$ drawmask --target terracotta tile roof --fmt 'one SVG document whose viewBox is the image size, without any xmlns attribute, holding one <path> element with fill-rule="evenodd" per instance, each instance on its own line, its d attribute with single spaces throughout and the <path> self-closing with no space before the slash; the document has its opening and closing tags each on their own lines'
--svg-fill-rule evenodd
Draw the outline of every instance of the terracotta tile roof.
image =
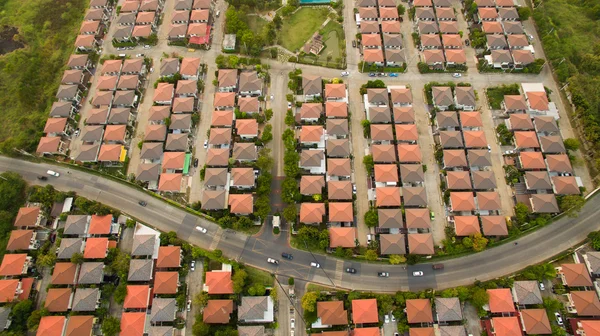
<svg viewBox="0 0 600 336">
<path fill-rule="evenodd" d="M 510 129 L 515 130 L 532 130 L 534 129 L 533 124 L 531 117 L 527 114 L 523 113 L 512 113 L 514 114 L 510 114 L 509 118 L 510 124 Z"/>
<path fill-rule="evenodd" d="M 447 182 L 447 186 L 449 190 L 471 190 L 472 188 L 471 180 L 468 171 L 448 171 L 446 178 Z"/>
<path fill-rule="evenodd" d="M 105 60 L 102 66 L 102 67 L 100 74 L 111 73 L 119 73 L 121 69 L 123 61 L 121 60 Z"/>
<path fill-rule="evenodd" d="M 589 274 L 585 264 L 583 262 L 578 264 L 562 264 L 562 273 L 566 281 L 567 286 L 576 287 L 592 286 L 592 281 Z"/>
<path fill-rule="evenodd" d="M 251 136 L 256 136 L 258 133 L 258 124 L 255 119 L 238 119 L 235 123 L 238 135 Z"/>
<path fill-rule="evenodd" d="M 306 126 L 302 126 L 299 137 L 301 142 L 319 142 L 324 135 L 324 131 L 323 126 L 315 125 L 317 126 L 308 126 L 304 125 Z"/>
<path fill-rule="evenodd" d="M 36 336 L 62 336 L 66 323 L 66 317 L 62 316 L 43 316 L 40 321 L 37 331 Z"/>
<path fill-rule="evenodd" d="M 415 118 L 415 114 L 414 110 L 412 106 L 403 106 L 399 107 L 393 107 L 393 111 L 394 121 L 396 124 L 401 123 L 414 123 L 416 119 Z"/>
<path fill-rule="evenodd" d="M 238 74 L 237 76 L 238 71 L 235 69 L 222 69 L 218 71 L 218 77 L 219 87 L 231 87 L 236 86 L 238 80 L 237 78 Z"/>
<path fill-rule="evenodd" d="M 478 8 L 478 16 L 482 19 L 495 19 L 498 17 L 498 13 L 496 9 L 497 8 Z"/>
<path fill-rule="evenodd" d="M 496 183 L 495 176 L 493 171 L 471 171 L 472 178 L 473 182 L 473 188 L 479 190 L 491 190 L 496 188 Z"/>
<path fill-rule="evenodd" d="M 396 136 L 396 140 L 399 141 L 417 141 L 418 139 L 418 134 L 416 125 L 412 124 L 396 124 L 395 126 Z"/>
<path fill-rule="evenodd" d="M 436 15 L 438 19 L 456 20 L 456 16 L 453 9 L 451 8 L 436 8 Z"/>
<path fill-rule="evenodd" d="M 401 163 L 411 163 L 415 162 L 419 163 L 422 161 L 422 157 L 419 145 L 415 144 L 397 144 L 397 148 L 399 160 L 397 160 Z"/>
<path fill-rule="evenodd" d="M 360 299 L 358 300 L 352 300 L 352 320 L 354 324 L 367 323 L 379 323 L 378 314 L 377 303 L 376 299 Z"/>
<path fill-rule="evenodd" d="M 80 67 L 84 67 L 87 63 L 88 59 L 88 55 L 86 54 L 72 54 L 69 58 L 67 65 L 69 68 Z M 88 10 L 88 13 L 92 11 L 96 11 L 94 10 Z"/>
<path fill-rule="evenodd" d="M 543 111 L 545 111 L 549 110 L 549 104 L 546 92 L 531 92 L 531 91 L 526 93 L 526 95 L 529 105 L 532 109 Z"/>
<path fill-rule="evenodd" d="M 473 194 L 472 192 L 451 192 L 450 195 L 452 211 L 473 211 L 476 209 Z"/>
<path fill-rule="evenodd" d="M 18 289 L 20 280 L 16 279 L 0 279 L 0 303 L 4 303 L 11 302 L 15 299 L 17 289 Z"/>
<path fill-rule="evenodd" d="M 460 32 L 459 31 L 458 25 L 456 21 L 438 21 L 439 28 L 440 32 L 445 33 L 451 33 L 455 34 Z"/>
<path fill-rule="evenodd" d="M 500 210 L 501 208 L 500 200 L 498 192 L 492 191 L 494 192 L 477 192 L 476 194 L 478 206 L 478 210 Z"/>
<path fill-rule="evenodd" d="M 323 105 L 319 103 L 304 103 L 300 109 L 300 115 L 301 119 L 318 119 L 321 115 L 323 112 Z"/>
<path fill-rule="evenodd" d="M 174 84 L 164 83 L 159 83 L 154 93 L 153 101 L 171 101 L 173 97 L 174 91 Z"/>
<path fill-rule="evenodd" d="M 401 32 L 400 23 L 398 20 L 392 20 L 388 21 L 382 21 L 381 24 L 381 29 L 383 33 L 394 33 L 398 34 Z"/>
<path fill-rule="evenodd" d="M 496 336 L 522 336 L 522 331 L 517 317 L 512 316 L 510 317 L 496 317 L 492 318 L 492 323 Z"/>
<path fill-rule="evenodd" d="M 432 312 L 431 303 L 429 299 L 410 299 L 406 301 L 406 311 L 408 323 L 433 323 L 433 316 Z"/>
<path fill-rule="evenodd" d="M 354 217 L 353 216 L 353 206 L 352 202 L 329 202 L 329 222 L 353 222 Z"/>
<path fill-rule="evenodd" d="M 44 133 L 59 133 L 65 131 L 65 130 L 67 123 L 67 118 L 48 118 L 44 128 Z"/>
<path fill-rule="evenodd" d="M 180 74 L 184 76 L 193 76 L 197 75 L 200 64 L 200 58 L 194 57 L 184 57 L 181 63 Z"/>
<path fill-rule="evenodd" d="M 370 127 L 371 139 L 375 141 L 393 141 L 394 139 L 392 126 L 387 124 L 385 125 L 371 124 Z"/>
<path fill-rule="evenodd" d="M 181 266 L 181 247 L 177 246 L 160 246 L 159 249 L 157 262 L 155 267 L 162 268 L 176 268 Z"/>
<path fill-rule="evenodd" d="M 122 145 L 116 144 L 102 144 L 100 148 L 100 151 L 98 157 L 98 161 L 119 161 L 123 150 L 124 149 Z"/>
<path fill-rule="evenodd" d="M 401 205 L 400 196 L 400 188 L 396 187 L 381 187 L 376 189 L 376 203 L 377 207 L 398 207 Z"/>
<path fill-rule="evenodd" d="M 23 274 L 23 269 L 27 258 L 27 254 L 5 254 L 2 261 L 0 265 L 0 276 L 15 276 Z"/>
<path fill-rule="evenodd" d="M 255 186 L 255 174 L 253 168 L 231 168 L 231 174 L 232 186 Z M 225 177 L 226 179 L 227 169 L 223 169 Z"/>
<path fill-rule="evenodd" d="M 325 87 L 325 98 L 332 98 L 341 99 L 346 98 L 346 88 L 345 84 L 326 84 Z M 362 35 L 365 36 L 369 36 L 367 35 Z"/>
<path fill-rule="evenodd" d="M 216 107 L 230 107 L 235 105 L 235 93 L 231 92 L 217 92 L 215 94 L 213 106 Z"/>
<path fill-rule="evenodd" d="M 308 195 L 321 194 L 322 190 L 325 185 L 325 181 L 324 176 L 320 175 L 305 175 L 301 177 L 300 188 L 300 192 L 304 195 Z"/>
<path fill-rule="evenodd" d="M 398 19 L 398 11 L 396 7 L 386 7 L 384 8 L 380 7 L 379 12 L 379 17 L 381 18 Z"/>
<path fill-rule="evenodd" d="M 481 216 L 482 226 L 484 235 L 489 236 L 508 236 L 508 230 L 506 224 L 505 217 L 501 216 Z"/>
<path fill-rule="evenodd" d="M 217 110 L 213 111 L 212 116 L 211 126 L 215 127 L 222 126 L 230 127 L 233 123 L 233 111 L 231 110 L 226 110 L 222 111 Z"/>
<path fill-rule="evenodd" d="M 45 153 L 54 153 L 58 151 L 60 146 L 61 138 L 59 137 L 41 137 L 40 141 L 36 150 L 36 153 L 40 154 Z"/>
<path fill-rule="evenodd" d="M 468 131 L 464 130 L 463 133 L 464 141 L 466 149 L 467 148 L 484 148 L 488 146 L 488 142 L 485 136 L 485 135 L 484 131 Z"/>
<path fill-rule="evenodd" d="M 106 234 L 110 234 L 110 230 L 113 218 L 112 215 L 106 215 L 102 216 L 98 215 L 93 215 L 91 218 L 89 227 L 88 234 L 99 234 L 101 235 Z"/>
<path fill-rule="evenodd" d="M 550 323 L 545 309 L 525 309 L 521 311 L 521 318 L 523 322 L 525 330 L 527 334 L 552 334 Z"/>
<path fill-rule="evenodd" d="M 84 253 L 84 258 L 89 259 L 101 259 L 105 258 L 108 248 L 108 238 L 88 238 L 86 241 Z"/>
<path fill-rule="evenodd" d="M 579 322 L 586 336 L 596 336 L 600 335 L 600 321 L 588 320 L 583 320 Z"/>
<path fill-rule="evenodd" d="M 377 182 L 399 182 L 398 170 L 397 165 L 393 164 L 374 164 L 375 180 Z"/>
<path fill-rule="evenodd" d="M 339 139 L 327 138 L 326 143 L 327 157 L 350 157 L 350 143 L 349 139 Z"/>
<path fill-rule="evenodd" d="M 579 195 L 581 192 L 578 185 L 575 176 L 553 176 L 552 179 L 553 189 L 556 195 Z"/>
<path fill-rule="evenodd" d="M 371 151 L 373 158 L 374 162 L 397 162 L 396 155 L 394 149 L 394 145 L 388 144 L 387 145 L 381 144 L 371 144 Z"/>
<path fill-rule="evenodd" d="M 154 285 L 153 292 L 155 294 L 175 294 L 177 291 L 179 279 L 179 272 L 156 272 L 155 275 Z"/>
<path fill-rule="evenodd" d="M 384 61 L 383 52 L 381 49 L 365 49 L 363 53 L 363 57 L 364 61 L 369 63 L 378 62 L 382 63 Z"/>
<path fill-rule="evenodd" d="M 430 214 L 428 209 L 405 209 L 406 223 L 407 228 L 421 228 L 426 229 L 431 227 L 430 220 Z"/>
<path fill-rule="evenodd" d="M 55 264 L 51 280 L 51 284 L 56 285 L 71 285 L 75 284 L 75 274 L 76 276 L 78 266 L 76 264 L 69 262 L 59 262 Z"/>
<path fill-rule="evenodd" d="M 448 62 L 459 64 L 467 63 L 466 62 L 467 60 L 465 52 L 463 49 L 445 49 L 444 52 L 447 63 Z"/>
<path fill-rule="evenodd" d="M 515 304 L 514 304 L 510 289 L 506 288 L 500 288 L 496 289 L 488 289 L 487 292 L 489 296 L 489 308 L 492 313 L 506 313 L 515 311 Z"/>
<path fill-rule="evenodd" d="M 410 328 L 409 331 L 409 336 L 435 336 L 434 328 L 430 327 L 425 327 L 423 328 Z"/>
<path fill-rule="evenodd" d="M 229 323 L 230 319 L 233 309 L 234 304 L 232 300 L 209 300 L 207 305 L 204 309 L 203 316 L 203 322 L 210 324 L 225 324 Z"/>
<path fill-rule="evenodd" d="M 242 112 L 252 113 L 260 111 L 259 110 L 259 102 L 257 97 L 240 97 L 239 99 L 238 97 L 238 102 L 239 110 Z"/>
<path fill-rule="evenodd" d="M 209 166 L 227 166 L 228 164 L 228 160 L 230 156 L 229 149 L 227 148 L 209 148 L 207 152 L 207 156 L 206 163 Z"/>
<path fill-rule="evenodd" d="M 402 214 L 401 209 L 378 209 L 378 224 L 380 228 L 403 228 L 402 219 Z M 408 221 L 408 216 L 407 219 Z"/>
<path fill-rule="evenodd" d="M 425 60 L 425 63 L 430 64 L 438 63 L 442 63 L 446 61 L 445 58 L 443 51 L 438 49 L 427 49 L 423 51 L 423 55 Z"/>
<path fill-rule="evenodd" d="M 536 133 L 532 131 L 516 131 L 518 132 L 514 132 L 515 142 L 517 147 L 520 148 L 540 148 L 540 146 Z"/>
<path fill-rule="evenodd" d="M 546 167 L 543 156 L 541 152 L 519 152 L 519 158 L 520 162 L 523 169 L 545 169 Z"/>
<path fill-rule="evenodd" d="M 476 233 L 480 233 L 479 221 L 477 216 L 454 216 L 455 224 L 455 231 L 457 236 L 470 236 Z"/>
<path fill-rule="evenodd" d="M 348 115 L 348 107 L 346 102 L 333 102 L 329 101 L 325 103 L 325 109 L 327 118 L 328 117 L 333 117 L 346 118 Z"/>
<path fill-rule="evenodd" d="M 33 236 L 33 230 L 13 230 L 8 241 L 6 248 L 8 251 L 23 250 L 28 250 L 30 245 L 31 240 Z"/>
<path fill-rule="evenodd" d="M 351 166 L 349 158 L 327 158 L 327 174 L 330 176 L 351 176 Z"/>
<path fill-rule="evenodd" d="M 355 247 L 356 233 L 356 228 L 350 227 L 329 227 L 330 239 L 330 247 L 334 248 L 337 247 L 351 248 Z"/>
<path fill-rule="evenodd" d="M 325 205 L 322 203 L 302 203 L 300 207 L 300 223 L 321 223 L 325 214 Z"/>
<path fill-rule="evenodd" d="M 164 170 L 169 169 L 173 169 L 177 170 L 185 168 L 184 167 L 186 153 L 184 152 L 165 152 L 163 155 L 162 169 Z"/>
<path fill-rule="evenodd" d="M 150 299 L 150 287 L 147 285 L 127 285 L 127 295 L 124 302 L 123 307 L 125 309 L 145 309 L 148 307 Z"/>
<path fill-rule="evenodd" d="M 532 63 L 536 60 L 534 56 L 530 50 L 512 50 L 511 53 L 515 63 L 520 63 L 524 65 L 527 65 Z M 509 43 L 510 41 L 510 36 L 509 38 Z M 528 46 L 528 42 L 526 42 L 527 44 Z"/>
<path fill-rule="evenodd" d="M 73 315 L 68 318 L 67 324 L 67 328 L 64 336 L 80 336 L 91 335 L 94 322 L 94 316 L 91 315 L 87 316 L 77 315 Z"/>
<path fill-rule="evenodd" d="M 47 293 L 44 307 L 48 309 L 51 312 L 65 312 L 71 307 L 69 307 L 71 299 L 71 288 L 50 288 Z"/>
<path fill-rule="evenodd" d="M 464 150 L 460 149 L 461 150 L 443 150 L 443 156 L 444 166 L 447 167 L 465 167 L 467 166 L 467 162 Z"/>
<path fill-rule="evenodd" d="M 327 183 L 328 197 L 329 200 L 350 200 L 353 198 L 352 183 L 349 181 L 330 181 Z"/>
<path fill-rule="evenodd" d="M 160 175 L 158 190 L 161 191 L 167 191 L 178 192 L 181 190 L 182 174 L 178 173 L 164 173 Z"/>
<path fill-rule="evenodd" d="M 213 272 L 206 272 L 205 279 L 206 279 L 205 284 L 208 288 L 208 294 L 233 294 L 233 283 L 231 279 L 231 272 L 211 271 Z"/>
<path fill-rule="evenodd" d="M 600 316 L 600 302 L 597 295 L 595 291 L 571 291 L 570 294 L 575 307 L 577 311 L 577 315 L 582 316 Z"/>
<path fill-rule="evenodd" d="M 208 21 L 209 17 L 209 10 L 193 10 L 191 13 L 190 20 L 193 21 Z"/>
<path fill-rule="evenodd" d="M 106 125 L 105 130 L 103 138 L 104 141 L 119 141 L 121 142 L 125 140 L 126 130 L 126 126 L 124 125 Z"/>
<path fill-rule="evenodd" d="M 409 253 L 413 254 L 424 255 L 429 255 L 434 254 L 433 238 L 431 233 L 412 233 L 407 235 L 409 249 Z"/>
<path fill-rule="evenodd" d="M 353 331 L 352 335 L 355 336 L 380 336 L 380 329 L 376 327 L 372 327 L 368 328 L 355 328 Z"/>
<path fill-rule="evenodd" d="M 481 118 L 481 113 L 477 111 L 470 112 L 466 111 L 460 111 L 459 114 L 460 120 L 462 127 L 483 127 L 483 124 Z"/>
<path fill-rule="evenodd" d="M 230 212 L 234 214 L 248 215 L 253 213 L 253 194 L 229 194 L 229 200 Z"/>
<path fill-rule="evenodd" d="M 146 316 L 146 312 L 123 312 L 121 318 L 121 332 L 118 334 L 121 336 L 143 336 L 145 332 Z"/>
</svg>

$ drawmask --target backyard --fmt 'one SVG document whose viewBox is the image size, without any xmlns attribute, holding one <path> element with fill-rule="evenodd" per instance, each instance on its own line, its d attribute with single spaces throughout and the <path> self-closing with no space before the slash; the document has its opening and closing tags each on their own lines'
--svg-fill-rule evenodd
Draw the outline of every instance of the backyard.
<svg viewBox="0 0 600 336">
<path fill-rule="evenodd" d="M 338 64 L 343 62 L 344 57 L 343 56 L 345 44 L 345 40 L 343 28 L 340 24 L 332 20 L 318 32 L 322 35 L 325 47 L 319 54 L 318 56 L 312 55 L 307 55 L 301 56 L 301 61 L 304 63 L 316 63 L 327 66 L 331 63 L 341 67 L 344 64 Z"/>
<path fill-rule="evenodd" d="M 284 20 L 278 39 L 283 47 L 293 52 L 299 51 L 306 42 L 321 26 L 325 21 L 330 13 L 328 8 L 309 8 L 303 7 L 298 10 L 292 15 Z"/>
</svg>

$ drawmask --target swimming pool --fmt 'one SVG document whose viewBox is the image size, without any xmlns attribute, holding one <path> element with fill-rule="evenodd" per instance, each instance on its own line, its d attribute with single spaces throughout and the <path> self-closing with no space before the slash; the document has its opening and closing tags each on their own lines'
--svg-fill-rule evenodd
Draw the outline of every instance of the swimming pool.
<svg viewBox="0 0 600 336">
<path fill-rule="evenodd" d="M 331 0 L 300 0 L 299 3 L 302 4 L 327 4 L 331 2 Z"/>
</svg>

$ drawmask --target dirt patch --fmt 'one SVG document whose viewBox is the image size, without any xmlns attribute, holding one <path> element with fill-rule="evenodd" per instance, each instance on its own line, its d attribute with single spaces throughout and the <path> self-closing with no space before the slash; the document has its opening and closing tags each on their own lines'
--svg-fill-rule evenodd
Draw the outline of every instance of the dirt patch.
<svg viewBox="0 0 600 336">
<path fill-rule="evenodd" d="M 9 26 L 2 26 L 0 29 L 0 55 L 3 55 L 24 47 L 25 45 L 19 41 L 14 39 L 16 38 L 18 39 L 19 37 L 17 28 Z"/>
</svg>

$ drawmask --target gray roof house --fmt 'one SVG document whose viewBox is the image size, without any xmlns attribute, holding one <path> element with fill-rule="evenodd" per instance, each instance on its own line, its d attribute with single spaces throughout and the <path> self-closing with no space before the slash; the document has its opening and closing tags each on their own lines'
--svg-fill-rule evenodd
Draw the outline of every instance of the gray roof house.
<svg viewBox="0 0 600 336">
<path fill-rule="evenodd" d="M 369 103 L 373 105 L 380 106 L 388 106 L 389 104 L 389 98 L 387 89 L 382 88 L 380 89 L 370 88 L 372 89 L 367 89 L 367 98 Z"/>
<path fill-rule="evenodd" d="M 81 146 L 79 155 L 76 157 L 76 161 L 85 162 L 96 162 L 100 147 L 100 144 L 85 144 Z"/>
<path fill-rule="evenodd" d="M 187 151 L 188 147 L 188 134 L 184 133 L 176 134 L 171 133 L 167 135 L 167 137 L 165 145 L 165 150 L 168 151 Z"/>
<path fill-rule="evenodd" d="M 152 308 L 150 314 L 150 319 L 151 323 L 164 322 L 171 322 L 175 320 L 176 313 L 177 307 L 175 298 L 155 298 L 152 302 Z"/>
<path fill-rule="evenodd" d="M 174 332 L 175 329 L 171 326 L 150 326 L 148 330 L 148 335 L 151 336 L 173 336 Z"/>
<path fill-rule="evenodd" d="M 81 266 L 79 272 L 78 284 L 99 284 L 103 281 L 104 271 L 105 266 L 103 262 L 84 262 Z"/>
<path fill-rule="evenodd" d="M 326 147 L 327 151 L 327 157 L 348 157 L 350 154 L 350 147 L 348 139 L 328 139 Z"/>
<path fill-rule="evenodd" d="M 587 252 L 583 257 L 590 273 L 591 275 L 596 276 L 600 275 L 600 252 Z"/>
<path fill-rule="evenodd" d="M 238 321 L 244 323 L 270 323 L 274 321 L 274 307 L 273 302 L 270 296 L 255 296 L 257 297 L 243 296 L 241 304 L 238 308 Z"/>
<path fill-rule="evenodd" d="M 467 336 L 467 334 L 464 326 L 463 325 L 459 325 L 457 326 L 440 326 L 439 329 L 439 335 L 442 336 Z"/>
<path fill-rule="evenodd" d="M 178 72 L 179 70 L 179 59 L 175 58 L 167 58 L 162 60 L 160 67 L 160 76 L 171 76 Z"/>
<path fill-rule="evenodd" d="M 467 155 L 470 167 L 483 167 L 492 166 L 490 155 L 488 151 L 486 150 L 472 149 L 467 151 Z"/>
<path fill-rule="evenodd" d="M 72 307 L 72 311 L 84 311 L 88 312 L 90 311 L 94 311 L 98 308 L 101 294 L 100 289 L 96 288 L 77 288 L 74 295 Z"/>
<path fill-rule="evenodd" d="M 393 49 L 401 49 L 403 45 L 402 39 L 402 35 L 400 34 L 383 34 L 383 42 L 386 49 L 392 48 Z"/>
<path fill-rule="evenodd" d="M 205 186 L 210 187 L 224 186 L 227 184 L 228 168 L 206 168 L 204 182 Z"/>
<path fill-rule="evenodd" d="M 316 76 L 302 75 L 302 87 L 303 93 L 306 98 L 312 98 L 317 97 L 322 95 L 323 88 L 322 79 L 320 76 Z"/>
<path fill-rule="evenodd" d="M 452 91 L 450 87 L 432 87 L 432 93 L 434 106 L 438 108 L 443 111 L 449 108 L 449 106 L 454 104 L 454 100 L 452 96 Z"/>
<path fill-rule="evenodd" d="M 204 189 L 202 196 L 202 210 L 221 210 L 227 208 L 227 204 L 226 193 L 224 190 L 218 190 L 214 191 Z"/>
<path fill-rule="evenodd" d="M 63 238 L 59 247 L 57 257 L 59 259 L 70 259 L 74 253 L 82 253 L 84 249 L 83 238 Z"/>
<path fill-rule="evenodd" d="M 145 142 L 142 146 L 140 154 L 140 159 L 152 161 L 161 159 L 163 154 L 163 143 L 161 142 Z"/>
<path fill-rule="evenodd" d="M 263 336 L 265 335 L 265 331 L 264 326 L 260 325 L 256 325 L 258 326 L 238 326 L 238 336 Z"/>
<path fill-rule="evenodd" d="M 467 111 L 471 111 L 475 110 L 476 101 L 475 94 L 473 87 L 458 87 L 458 85 L 455 89 L 455 104 L 457 108 Z"/>
<path fill-rule="evenodd" d="M 406 249 L 405 234 L 380 234 L 380 250 L 382 255 L 397 254 L 406 254 Z"/>
<path fill-rule="evenodd" d="M 156 235 L 135 235 L 134 238 L 131 255 L 134 256 L 148 256 L 154 254 L 154 248 L 156 239 Z"/>
<path fill-rule="evenodd" d="M 329 136 L 344 137 L 345 137 L 349 134 L 348 131 L 349 127 L 348 126 L 348 120 L 346 119 L 335 119 L 329 118 L 326 122 L 326 126 L 327 132 Z"/>
<path fill-rule="evenodd" d="M 239 92 L 241 95 L 245 95 L 258 96 L 262 95 L 262 80 L 258 76 L 257 71 L 242 71 L 239 76 Z"/>
<path fill-rule="evenodd" d="M 404 201 L 404 205 L 407 206 L 419 207 L 423 207 L 427 206 L 427 197 L 426 192 L 424 187 L 402 187 L 402 196 Z"/>
<path fill-rule="evenodd" d="M 513 285 L 512 291 L 513 299 L 517 304 L 522 305 L 533 305 L 542 304 L 543 302 L 541 293 L 538 287 L 538 283 L 535 281 L 515 281 Z"/>
<path fill-rule="evenodd" d="M 137 281 L 149 281 L 152 279 L 153 269 L 153 264 L 154 264 L 152 259 L 134 259 L 130 261 L 128 277 L 128 282 Z"/>
<path fill-rule="evenodd" d="M 138 171 L 136 177 L 137 180 L 142 181 L 157 181 L 160 174 L 161 167 L 160 163 L 142 163 L 138 165 Z"/>
<path fill-rule="evenodd" d="M 74 235 L 81 236 L 86 234 L 87 230 L 91 217 L 87 215 L 69 215 L 66 220 L 64 227 L 63 235 Z"/>
<path fill-rule="evenodd" d="M 378 222 L 379 228 L 385 228 L 390 229 L 395 228 L 400 229 L 398 228 L 403 228 L 403 225 L 401 209 L 378 209 Z"/>
<path fill-rule="evenodd" d="M 455 297 L 451 298 L 435 298 L 435 309 L 438 321 L 446 322 L 455 321 L 462 321 L 463 318 L 460 301 L 458 298 Z"/>
</svg>

